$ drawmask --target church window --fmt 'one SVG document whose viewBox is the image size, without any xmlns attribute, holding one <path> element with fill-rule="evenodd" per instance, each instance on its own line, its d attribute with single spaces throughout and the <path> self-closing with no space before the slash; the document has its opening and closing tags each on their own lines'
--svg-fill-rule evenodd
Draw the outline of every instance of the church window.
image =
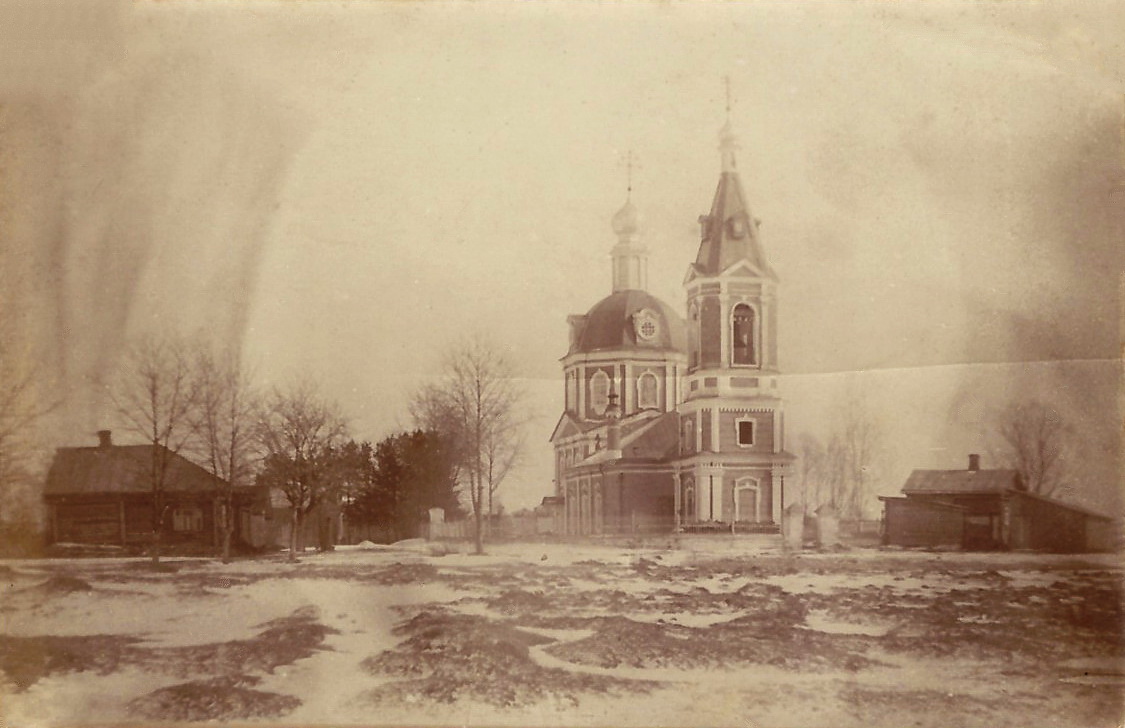
<svg viewBox="0 0 1125 728">
<path fill-rule="evenodd" d="M 758 364 L 756 340 L 757 336 L 755 311 L 748 304 L 740 303 L 734 309 L 732 316 L 732 331 L 733 335 L 732 364 L 751 365 Z"/>
<path fill-rule="evenodd" d="M 600 416 L 604 414 L 608 406 L 609 384 L 609 377 L 604 371 L 599 370 L 591 377 L 590 384 L 590 399 L 591 407 L 596 414 Z"/>
<path fill-rule="evenodd" d="M 754 432 L 755 424 L 753 420 L 749 419 L 740 419 L 736 421 L 738 444 L 741 446 L 752 446 L 754 443 Z"/>
<path fill-rule="evenodd" d="M 637 381 L 638 399 L 638 407 L 642 409 L 650 409 L 658 407 L 658 381 L 656 376 L 651 372 L 646 372 L 641 375 Z"/>
</svg>

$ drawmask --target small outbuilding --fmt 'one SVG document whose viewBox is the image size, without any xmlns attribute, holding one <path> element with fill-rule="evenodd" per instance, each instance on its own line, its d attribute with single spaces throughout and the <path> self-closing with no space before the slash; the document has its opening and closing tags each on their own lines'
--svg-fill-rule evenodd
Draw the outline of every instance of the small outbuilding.
<svg viewBox="0 0 1125 728">
<path fill-rule="evenodd" d="M 902 489 L 903 497 L 881 497 L 884 504 L 883 542 L 888 545 L 911 547 L 952 547 L 970 550 L 1026 549 L 1062 552 L 1106 551 L 1116 547 L 1115 518 L 1079 506 L 1027 492 L 1017 471 L 1004 469 L 982 470 L 979 466 L 979 455 L 969 455 L 969 467 L 964 470 L 913 470 Z"/>
</svg>

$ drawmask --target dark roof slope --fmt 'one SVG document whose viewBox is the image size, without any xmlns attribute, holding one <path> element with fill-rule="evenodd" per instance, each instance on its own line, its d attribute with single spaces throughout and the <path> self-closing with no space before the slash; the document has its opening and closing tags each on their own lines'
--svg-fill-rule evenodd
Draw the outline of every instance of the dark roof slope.
<svg viewBox="0 0 1125 728">
<path fill-rule="evenodd" d="M 1110 521 L 1115 520 L 1115 517 L 1083 506 L 1037 494 L 1031 493 L 1027 491 L 1019 491 L 1013 490 L 1012 493 L 1017 497 L 1025 498 L 1049 504 L 1061 508 L 1074 511 L 1087 516 Z"/>
<path fill-rule="evenodd" d="M 906 494 L 982 494 L 999 493 L 1017 486 L 1019 476 L 1016 470 L 913 470 L 901 491 Z"/>
<path fill-rule="evenodd" d="M 716 190 L 710 213 L 700 219 L 704 225 L 702 239 L 694 266 L 700 274 L 712 276 L 718 275 L 739 261 L 747 260 L 765 276 L 776 280 L 776 275 L 767 262 L 759 235 L 757 222 L 750 213 L 738 175 L 733 172 L 723 172 Z"/>
<path fill-rule="evenodd" d="M 147 492 L 151 491 L 152 445 L 131 445 L 125 446 L 59 448 L 50 467 L 44 493 L 48 495 Z M 165 482 L 165 491 L 203 491 L 217 489 L 223 482 L 206 470 L 179 455 L 172 454 Z"/>
<path fill-rule="evenodd" d="M 661 414 L 651 425 L 630 439 L 626 436 L 622 445 L 622 458 L 628 460 L 670 460 L 678 455 L 679 444 L 678 415 L 675 411 Z"/>
<path fill-rule="evenodd" d="M 686 350 L 686 334 L 684 322 L 671 307 L 656 297 L 642 290 L 625 290 L 614 293 L 595 304 L 581 320 L 581 329 L 570 353 L 628 349 L 672 350 L 682 352 Z M 634 316 L 643 310 L 651 311 L 657 319 L 658 331 L 650 342 L 637 338 Z"/>
</svg>

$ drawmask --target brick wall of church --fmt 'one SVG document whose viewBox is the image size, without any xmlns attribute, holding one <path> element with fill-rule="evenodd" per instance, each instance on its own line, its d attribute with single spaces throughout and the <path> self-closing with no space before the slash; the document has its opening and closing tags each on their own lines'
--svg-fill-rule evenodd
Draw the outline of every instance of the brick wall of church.
<svg viewBox="0 0 1125 728">
<path fill-rule="evenodd" d="M 733 451 L 766 452 L 772 452 L 774 445 L 774 428 L 773 421 L 775 416 L 774 412 L 735 412 L 721 411 L 719 419 L 719 440 L 720 450 L 724 452 Z M 737 421 L 741 419 L 750 419 L 754 421 L 754 441 L 752 446 L 746 447 L 738 444 Z"/>
</svg>

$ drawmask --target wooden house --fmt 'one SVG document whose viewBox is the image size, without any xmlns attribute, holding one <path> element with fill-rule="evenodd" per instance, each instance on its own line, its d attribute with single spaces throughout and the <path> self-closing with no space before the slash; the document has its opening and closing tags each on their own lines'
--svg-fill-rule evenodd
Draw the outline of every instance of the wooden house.
<svg viewBox="0 0 1125 728">
<path fill-rule="evenodd" d="M 964 470 L 913 470 L 902 489 L 903 497 L 882 497 L 884 508 L 883 542 L 888 545 L 911 547 L 954 547 L 969 550 L 1024 549 L 1064 552 L 1107 551 L 1116 547 L 1115 518 L 1079 506 L 1027 492 L 1017 471 L 1004 469 L 982 470 L 979 466 L 979 455 L 969 455 L 969 467 Z"/>
<path fill-rule="evenodd" d="M 105 544 L 139 548 L 151 542 L 154 529 L 154 495 L 151 476 L 156 445 L 113 445 L 109 431 L 100 431 L 98 446 L 57 448 L 43 492 L 48 518 L 47 543 Z M 167 453 L 170 458 L 160 498 L 162 543 L 181 550 L 203 551 L 221 546 L 222 510 L 225 506 L 226 483 L 198 465 L 177 454 Z M 231 543 L 237 547 L 261 547 L 269 540 L 268 499 L 261 487 L 234 488 L 235 530 Z"/>
</svg>

